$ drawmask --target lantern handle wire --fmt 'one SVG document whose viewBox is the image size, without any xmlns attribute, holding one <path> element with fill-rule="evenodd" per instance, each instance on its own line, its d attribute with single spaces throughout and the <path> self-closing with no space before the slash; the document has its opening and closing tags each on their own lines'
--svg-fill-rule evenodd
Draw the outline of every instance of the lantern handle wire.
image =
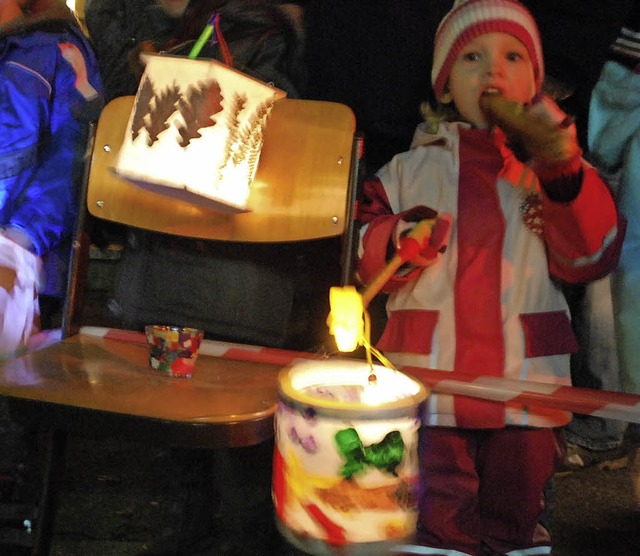
<svg viewBox="0 0 640 556">
<path fill-rule="evenodd" d="M 402 245 L 395 254 L 371 281 L 367 284 L 362 292 L 356 292 L 360 297 L 361 303 L 352 305 L 360 307 L 361 316 L 348 319 L 354 322 L 361 319 L 364 321 L 361 331 L 357 332 L 358 336 L 357 343 L 365 348 L 366 358 L 370 368 L 369 382 L 373 382 L 377 380 L 374 372 L 372 354 L 379 360 L 382 365 L 397 372 L 395 365 L 370 343 L 370 318 L 367 308 L 373 299 L 398 270 L 401 266 L 418 255 L 425 241 L 432 239 L 432 233 L 438 222 L 438 218 L 429 218 L 419 221 L 406 237 Z M 445 213 L 441 217 L 446 227 L 446 233 L 438 235 L 437 245 L 433 246 L 434 253 L 446 249 L 452 216 Z M 334 323 L 334 314 L 337 308 L 333 307 L 327 320 L 331 330 Z M 347 288 L 353 288 L 353 286 L 344 286 L 341 290 L 346 292 Z"/>
<path fill-rule="evenodd" d="M 372 375 L 373 373 L 373 363 L 372 354 L 384 366 L 393 370 L 397 370 L 391 361 L 387 358 L 376 348 L 370 343 L 371 321 L 369 313 L 365 310 L 363 313 L 364 323 L 364 331 L 361 339 L 361 343 L 365 349 L 367 361 L 371 370 Z"/>
</svg>

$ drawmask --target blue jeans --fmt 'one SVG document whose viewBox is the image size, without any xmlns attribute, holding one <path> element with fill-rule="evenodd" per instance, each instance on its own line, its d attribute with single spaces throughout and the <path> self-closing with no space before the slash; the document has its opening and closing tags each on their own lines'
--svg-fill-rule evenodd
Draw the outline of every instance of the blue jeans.
<svg viewBox="0 0 640 556">
<path fill-rule="evenodd" d="M 612 391 L 621 391 L 621 382 L 620 371 L 614 326 L 610 278 L 606 277 L 587 285 L 565 286 L 565 293 L 570 306 L 574 331 L 578 339 L 579 349 L 571 358 L 571 374 L 573 386 Z M 570 442 L 591 450 L 605 450 L 614 449 L 620 446 L 627 426 L 627 422 L 593 416 L 575 414 L 572 422 L 565 427 L 566 440 Z"/>
</svg>

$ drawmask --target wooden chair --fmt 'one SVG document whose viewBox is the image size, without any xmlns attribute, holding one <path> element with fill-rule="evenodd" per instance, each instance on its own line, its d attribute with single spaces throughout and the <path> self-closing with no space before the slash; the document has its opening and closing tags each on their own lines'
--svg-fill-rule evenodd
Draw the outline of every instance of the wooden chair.
<svg viewBox="0 0 640 556">
<path fill-rule="evenodd" d="M 104 109 L 97 127 L 87 176 L 86 207 L 89 213 L 99 219 L 157 232 L 203 239 L 230 242 L 296 242 L 342 236 L 341 280 L 343 284 L 351 281 L 354 240 L 354 215 L 363 139 L 355 134 L 355 120 L 352 112 L 347 106 L 330 102 L 284 99 L 276 102 L 266 130 L 261 158 L 249 199 L 250 213 L 228 214 L 145 190 L 117 176 L 113 171 L 134 97 L 122 97 L 114 100 Z M 68 302 L 63 326 L 66 335 L 77 332 L 81 295 L 82 264 L 86 261 L 87 235 L 81 218 L 77 235 L 80 240 L 67 298 Z"/>
<path fill-rule="evenodd" d="M 28 514 L 35 522 L 35 533 L 27 536 L 20 530 L 20 544 L 32 547 L 32 554 L 47 554 L 52 539 L 56 484 L 62 465 L 67 430 L 93 435 L 111 435 L 143 441 L 203 448 L 224 448 L 256 445 L 273 437 L 273 418 L 277 402 L 277 375 L 283 364 L 254 363 L 201 354 L 193 379 L 177 382 L 149 371 L 143 335 L 122 332 L 126 341 L 84 333 L 80 327 L 90 240 L 84 210 L 77 222 L 63 322 L 63 341 L 50 347 L 0 364 L 0 394 L 42 413 L 48 440 L 48 462 L 39 505 Z M 355 118 L 347 106 L 328 102 L 284 99 L 276 102 L 265 135 L 263 151 L 249 201 L 250 213 L 226 214 L 207 207 L 168 198 L 125 181 L 112 172 L 134 98 L 122 96 L 106 106 L 94 130 L 88 150 L 85 183 L 80 206 L 95 217 L 128 226 L 180 236 L 234 242 L 294 242 L 341 236 L 342 284 L 350 282 L 355 242 L 354 217 L 359 181 L 362 138 L 356 133 Z M 14 379 L 18 369 L 27 368 L 33 379 L 26 385 Z M 25 508 L 4 509 L 0 506 L 0 521 L 9 514 L 25 516 Z M 16 539 L 9 531 L 4 538 Z M 4 537 L 0 526 L 0 547 Z"/>
</svg>

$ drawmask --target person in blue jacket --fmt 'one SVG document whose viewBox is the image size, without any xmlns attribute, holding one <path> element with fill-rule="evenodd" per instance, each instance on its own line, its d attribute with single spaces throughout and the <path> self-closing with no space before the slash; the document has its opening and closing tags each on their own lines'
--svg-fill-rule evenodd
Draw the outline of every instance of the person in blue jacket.
<svg viewBox="0 0 640 556">
<path fill-rule="evenodd" d="M 614 176 L 612 183 L 616 202 L 619 209 L 629 222 L 621 253 L 619 266 L 612 275 L 612 293 L 615 331 L 620 365 L 622 391 L 640 395 L 640 371 L 638 365 L 640 354 L 640 112 L 640 5 L 636 5 L 629 13 L 609 51 L 609 58 L 603 67 L 598 81 L 592 92 L 590 107 L 588 133 L 589 148 L 594 165 L 601 171 Z M 627 432 L 632 439 L 640 440 L 640 425 L 630 424 Z"/>
<path fill-rule="evenodd" d="M 29 2 L 22 0 L 0 0 L 0 354 L 9 355 L 28 344 L 29 337 L 38 330 L 40 312 L 37 295 L 63 296 L 65 291 L 66 266 L 64 262 L 77 213 L 77 192 L 90 120 L 96 119 L 103 104 L 102 84 L 96 60 L 90 44 L 83 34 L 74 15 L 61 0 L 41 0 Z"/>
</svg>

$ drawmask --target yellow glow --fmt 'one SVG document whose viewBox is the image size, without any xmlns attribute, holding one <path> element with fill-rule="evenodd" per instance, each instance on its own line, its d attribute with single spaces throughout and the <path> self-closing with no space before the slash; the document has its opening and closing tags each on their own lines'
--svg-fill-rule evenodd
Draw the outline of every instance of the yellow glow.
<svg viewBox="0 0 640 556">
<path fill-rule="evenodd" d="M 330 287 L 330 313 L 327 324 L 328 324 L 330 333 L 335 337 L 337 347 L 342 352 L 352 352 L 362 343 L 364 331 L 363 311 L 364 309 L 362 297 L 354 286 L 346 286 L 342 287 Z"/>
<path fill-rule="evenodd" d="M 280 379 L 284 395 L 303 400 L 307 403 L 317 406 L 338 406 L 344 409 L 351 406 L 364 410 L 368 406 L 378 406 L 382 404 L 395 404 L 412 397 L 422 395 L 424 388 L 420 383 L 399 371 L 378 365 L 372 366 L 377 378 L 376 383 L 370 383 L 367 378 L 372 369 L 365 361 L 353 359 L 331 359 L 318 361 L 308 361 L 298 363 L 289 370 L 286 379 Z"/>
<path fill-rule="evenodd" d="M 214 186 L 215 196 L 234 205 L 245 207 L 250 193 L 250 186 L 255 170 L 248 162 L 247 157 L 237 163 L 229 163 L 220 171 L 218 183 Z M 206 195 L 209 190 L 205 187 L 199 193 Z M 205 167 L 201 171 L 206 172 Z"/>
</svg>

